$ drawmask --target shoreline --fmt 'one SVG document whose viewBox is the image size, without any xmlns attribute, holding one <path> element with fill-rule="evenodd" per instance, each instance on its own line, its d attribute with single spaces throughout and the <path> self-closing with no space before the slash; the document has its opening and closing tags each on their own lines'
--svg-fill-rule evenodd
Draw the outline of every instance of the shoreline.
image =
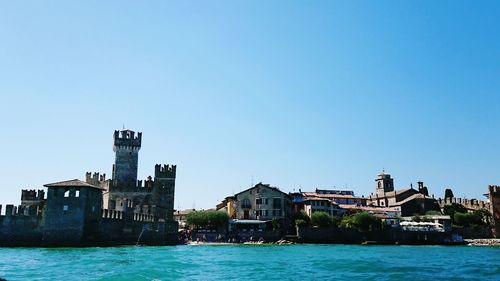
<svg viewBox="0 0 500 281">
<path fill-rule="evenodd" d="M 463 240 L 467 242 L 467 245 L 472 246 L 493 246 L 497 247 L 500 246 L 500 238 L 489 238 L 487 239 L 465 239 Z"/>
</svg>

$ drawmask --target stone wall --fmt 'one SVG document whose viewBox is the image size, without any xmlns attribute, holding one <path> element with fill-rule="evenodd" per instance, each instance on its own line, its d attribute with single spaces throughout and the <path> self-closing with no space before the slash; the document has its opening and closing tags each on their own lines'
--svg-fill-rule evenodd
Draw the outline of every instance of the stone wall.
<svg viewBox="0 0 500 281">
<path fill-rule="evenodd" d="M 21 207 L 16 208 L 14 205 L 6 205 L 6 214 L 0 217 L 0 246 L 35 246 L 40 245 L 42 237 L 42 216 L 36 215 L 36 210 L 34 215 L 29 211 Z"/>
<path fill-rule="evenodd" d="M 474 199 L 468 199 L 452 197 L 453 198 L 441 198 L 437 199 L 437 201 L 441 209 L 443 209 L 445 205 L 450 205 L 454 203 L 462 205 L 468 209 L 471 210 L 490 209 L 490 202 Z"/>
</svg>

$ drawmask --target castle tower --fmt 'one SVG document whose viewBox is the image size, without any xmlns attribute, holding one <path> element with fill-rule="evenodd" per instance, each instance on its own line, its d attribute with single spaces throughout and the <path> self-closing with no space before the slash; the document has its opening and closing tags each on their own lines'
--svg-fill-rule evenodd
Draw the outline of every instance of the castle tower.
<svg viewBox="0 0 500 281">
<path fill-rule="evenodd" d="M 113 150 L 115 153 L 115 163 L 113 166 L 112 180 L 116 186 L 126 189 L 135 187 L 137 183 L 138 159 L 138 153 L 141 147 L 142 132 L 138 132 L 136 137 L 134 131 L 128 130 L 114 131 L 114 141 Z"/>
<path fill-rule="evenodd" d="M 164 217 L 168 220 L 173 220 L 174 200 L 175 189 L 176 169 L 176 165 L 155 165 L 155 170 L 154 185 L 155 185 L 153 197 L 154 201 L 157 202 L 158 211 L 162 213 L 157 215 Z"/>
<path fill-rule="evenodd" d="M 394 183 L 393 179 L 390 174 L 386 174 L 384 170 L 381 174 L 379 174 L 375 180 L 376 182 L 376 192 L 377 196 L 382 197 L 384 197 L 386 192 L 389 192 L 394 191 Z"/>
<path fill-rule="evenodd" d="M 496 238 L 500 238 L 500 186 L 494 185 L 490 185 L 488 189 L 489 192 L 487 196 L 488 196 L 490 203 L 490 211 L 492 215 L 493 223 L 494 229 L 493 227 L 494 235 Z"/>
</svg>

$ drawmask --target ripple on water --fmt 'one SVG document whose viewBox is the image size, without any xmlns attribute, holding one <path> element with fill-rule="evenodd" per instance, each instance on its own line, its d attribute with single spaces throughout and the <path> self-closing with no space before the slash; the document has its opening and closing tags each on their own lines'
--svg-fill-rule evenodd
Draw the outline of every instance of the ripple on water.
<svg viewBox="0 0 500 281">
<path fill-rule="evenodd" d="M 322 245 L 262 246 L 237 245 L 233 246 L 209 246 L 140 247 L 84 248 L 79 249 L 69 248 L 52 249 L 32 248 L 0 248 L 0 276 L 12 280 L 222 280 L 320 280 L 399 280 L 411 278 L 411 281 L 428 280 L 500 280 L 500 248 L 490 247 L 380 246 Z"/>
</svg>

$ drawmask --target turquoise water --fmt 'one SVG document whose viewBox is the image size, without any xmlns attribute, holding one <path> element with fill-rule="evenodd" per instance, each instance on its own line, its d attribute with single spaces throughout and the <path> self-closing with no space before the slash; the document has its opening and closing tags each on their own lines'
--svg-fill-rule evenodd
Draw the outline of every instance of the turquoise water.
<svg viewBox="0 0 500 281">
<path fill-rule="evenodd" d="M 285 246 L 263 245 L 247 245 L 225 246 L 204 245 L 200 246 L 142 247 L 85 248 L 81 249 L 66 248 L 54 249 L 32 248 L 0 248 L 0 277 L 10 280 L 349 280 L 400 280 L 404 279 L 421 280 L 500 280 L 500 247 L 485 247 L 405 246 L 311 245 L 289 245 Z"/>
</svg>

